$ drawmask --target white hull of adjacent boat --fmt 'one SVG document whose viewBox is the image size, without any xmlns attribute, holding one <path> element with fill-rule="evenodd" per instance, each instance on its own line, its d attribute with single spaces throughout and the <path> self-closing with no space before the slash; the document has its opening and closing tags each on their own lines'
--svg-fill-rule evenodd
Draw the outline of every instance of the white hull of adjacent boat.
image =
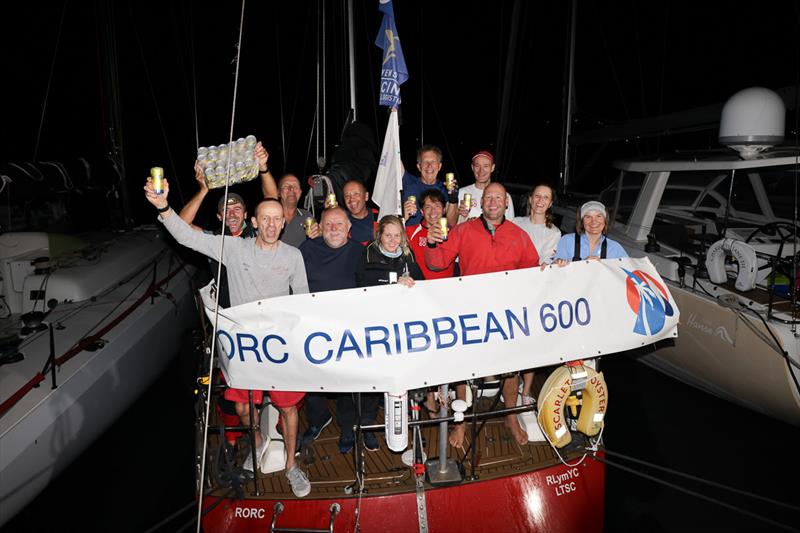
<svg viewBox="0 0 800 533">
<path fill-rule="evenodd" d="M 662 348 L 642 358 L 642 362 L 673 377 L 724 399 L 794 425 L 800 425 L 800 395 L 794 380 L 800 381 L 800 372 L 795 367 L 792 371 L 782 352 L 797 363 L 800 344 L 786 326 L 767 331 L 764 323 L 750 311 L 732 309 L 721 305 L 704 295 L 671 283 L 670 291 L 681 311 L 681 322 L 674 346 Z M 702 282 L 712 291 L 716 288 L 708 282 Z M 782 345 L 776 347 L 774 339 Z"/>
<path fill-rule="evenodd" d="M 105 324 L 114 326 L 102 334 L 99 349 L 81 351 L 60 366 L 56 374 L 57 388 L 53 389 L 51 372 L 44 373 L 44 380 L 25 394 L 0 416 L 0 525 L 6 522 L 26 505 L 62 470 L 82 452 L 146 389 L 178 351 L 183 332 L 198 318 L 188 271 L 183 268 L 156 231 L 124 236 L 104 251 L 105 256 L 112 259 L 122 246 L 137 246 L 136 253 L 126 250 L 126 268 L 138 269 L 139 273 L 129 277 L 118 269 L 103 270 L 104 259 L 102 255 L 90 275 L 114 277 L 112 288 L 92 301 L 59 304 L 45 320 L 59 325 L 55 332 L 55 353 L 57 357 L 68 351 L 89 334 L 97 333 Z M 15 391 L 42 370 L 50 352 L 48 331 L 42 331 L 25 339 L 20 348 L 26 359 L 0 368 L 5 382 L 2 388 L 2 402 L 10 402 Z M 161 286 L 153 301 L 147 294 L 153 280 L 153 264 L 157 264 L 156 281 L 175 275 Z M 132 311 L 115 325 L 110 324 L 130 307 Z"/>
</svg>

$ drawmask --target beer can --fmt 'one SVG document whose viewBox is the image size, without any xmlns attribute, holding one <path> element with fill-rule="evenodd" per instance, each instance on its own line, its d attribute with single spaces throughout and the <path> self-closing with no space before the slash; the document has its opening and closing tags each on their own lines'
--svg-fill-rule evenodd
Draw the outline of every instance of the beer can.
<svg viewBox="0 0 800 533">
<path fill-rule="evenodd" d="M 310 234 L 312 227 L 314 223 L 314 218 L 310 217 L 307 217 L 304 221 L 304 225 L 305 233 L 307 237 L 311 235 Z"/>
<path fill-rule="evenodd" d="M 472 207 L 472 196 L 470 193 L 466 193 L 463 198 L 464 205 L 465 205 L 467 209 L 471 209 Z"/>
<path fill-rule="evenodd" d="M 338 207 L 338 202 L 335 193 L 331 193 L 327 195 L 325 203 L 325 207 L 327 208 L 331 208 Z"/>
<path fill-rule="evenodd" d="M 455 173 L 450 172 L 446 173 L 445 182 L 445 186 L 448 191 L 452 191 L 455 187 L 455 179 L 454 174 Z"/>
<path fill-rule="evenodd" d="M 442 234 L 442 236 L 443 240 L 447 240 L 448 232 L 448 224 L 446 216 L 439 219 L 439 224 Z"/>
<path fill-rule="evenodd" d="M 150 169 L 150 175 L 152 179 L 152 183 L 153 189 L 156 194 L 162 194 L 165 192 L 164 183 L 164 171 L 162 167 L 154 167 Z"/>
</svg>

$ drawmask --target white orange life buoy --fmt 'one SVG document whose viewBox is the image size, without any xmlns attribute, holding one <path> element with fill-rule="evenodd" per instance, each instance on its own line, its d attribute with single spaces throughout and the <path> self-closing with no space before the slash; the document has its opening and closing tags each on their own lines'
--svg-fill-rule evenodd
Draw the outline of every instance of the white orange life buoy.
<svg viewBox="0 0 800 533">
<path fill-rule="evenodd" d="M 577 430 L 590 437 L 595 436 L 601 431 L 608 403 L 608 391 L 603 375 L 579 360 L 557 368 L 546 380 L 539 395 L 538 404 L 539 408 L 538 419 L 543 431 L 552 445 L 560 449 L 570 443 L 572 439 L 567 423 L 565 410 L 570 402 L 569 397 L 582 390 L 581 407 L 577 422 Z"/>
<path fill-rule="evenodd" d="M 731 239 L 721 239 L 712 244 L 707 251 L 705 262 L 709 277 L 713 283 L 720 284 L 727 281 L 727 276 L 725 268 L 725 258 L 732 255 L 738 263 L 738 273 L 735 284 L 736 290 L 747 291 L 754 289 L 756 285 L 757 269 L 757 260 L 756 253 L 753 247 L 742 241 Z"/>
</svg>

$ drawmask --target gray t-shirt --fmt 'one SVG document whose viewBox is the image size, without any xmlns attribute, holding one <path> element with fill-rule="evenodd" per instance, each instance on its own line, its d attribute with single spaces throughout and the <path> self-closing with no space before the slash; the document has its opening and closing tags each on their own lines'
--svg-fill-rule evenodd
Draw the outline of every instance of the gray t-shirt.
<svg viewBox="0 0 800 533">
<path fill-rule="evenodd" d="M 227 270 L 231 305 L 235 306 L 261 299 L 290 294 L 290 287 L 293 294 L 309 292 L 304 262 L 301 253 L 295 248 L 280 241 L 274 250 L 263 250 L 256 245 L 257 239 L 227 238 L 225 242 L 223 263 Z M 210 235 L 193 229 L 174 212 L 167 219 L 159 218 L 173 237 L 181 244 L 219 261 L 220 243 L 221 235 Z"/>
<path fill-rule="evenodd" d="M 295 215 L 291 221 L 287 221 L 281 235 L 280 240 L 285 243 L 297 248 L 307 239 L 305 231 L 304 222 L 307 217 L 312 217 L 311 212 L 298 208 L 297 207 Z"/>
</svg>

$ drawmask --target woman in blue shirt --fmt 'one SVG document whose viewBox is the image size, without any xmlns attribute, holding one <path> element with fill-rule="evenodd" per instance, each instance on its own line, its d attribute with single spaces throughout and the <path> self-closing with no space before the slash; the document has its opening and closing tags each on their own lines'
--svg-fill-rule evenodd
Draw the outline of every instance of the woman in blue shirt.
<svg viewBox="0 0 800 533">
<path fill-rule="evenodd" d="M 587 259 L 611 259 L 628 257 L 627 253 L 619 243 L 606 237 L 608 229 L 608 214 L 604 205 L 598 201 L 590 201 L 583 204 L 580 209 L 580 217 L 576 225 L 577 232 L 562 236 L 558 244 L 554 260 L 559 266 L 563 266 L 572 261 Z"/>
</svg>

